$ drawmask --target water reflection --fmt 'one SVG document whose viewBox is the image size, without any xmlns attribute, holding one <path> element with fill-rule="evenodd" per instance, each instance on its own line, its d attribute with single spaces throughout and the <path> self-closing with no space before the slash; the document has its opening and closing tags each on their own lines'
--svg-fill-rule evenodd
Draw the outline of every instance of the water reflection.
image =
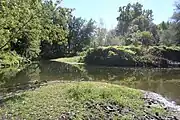
<svg viewBox="0 0 180 120">
<path fill-rule="evenodd" d="M 0 94 L 5 94 L 9 92 L 12 92 L 23 89 L 27 89 L 35 87 L 37 87 L 40 85 L 39 83 L 50 81 L 85 81 L 83 80 L 92 81 L 100 81 L 111 82 L 109 83 L 124 85 L 135 88 L 151 91 L 159 93 L 164 96 L 171 100 L 173 100 L 180 104 L 180 91 L 179 93 L 180 87 L 180 69 L 142 69 L 138 68 L 138 69 L 127 68 L 105 67 L 90 66 L 76 65 L 71 65 L 63 63 L 44 61 L 43 61 L 39 63 L 35 63 L 31 65 L 19 72 L 19 70 L 15 69 L 6 69 L 1 70 L 0 75 Z"/>
</svg>

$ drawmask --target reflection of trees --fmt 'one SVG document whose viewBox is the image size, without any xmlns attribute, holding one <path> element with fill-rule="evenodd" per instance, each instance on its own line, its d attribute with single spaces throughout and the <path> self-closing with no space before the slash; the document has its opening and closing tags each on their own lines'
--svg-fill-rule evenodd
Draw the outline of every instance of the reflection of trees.
<svg viewBox="0 0 180 120">
<path fill-rule="evenodd" d="M 179 70 L 171 69 L 153 69 L 137 68 L 138 69 L 132 68 L 123 68 L 103 67 L 99 67 L 87 66 L 86 68 L 89 75 L 90 77 L 91 75 L 94 79 L 95 80 L 99 80 L 99 81 L 103 80 L 107 80 L 111 81 L 120 80 L 133 79 L 135 81 L 149 81 L 154 80 L 152 81 L 161 80 L 170 80 L 174 79 L 178 80 L 180 77 L 180 68 Z"/>
<path fill-rule="evenodd" d="M 33 76 L 35 75 L 38 76 L 38 72 L 37 72 L 39 68 L 38 65 L 39 64 L 33 64 L 29 66 L 28 65 L 25 69 L 21 69 L 21 70 L 20 72 L 20 68 L 7 68 L 1 69 L 0 76 L 0 84 L 1 82 L 0 87 L 1 87 L 0 92 L 2 91 L 3 93 L 10 92 L 26 88 L 31 87 L 29 83 L 31 83 L 34 78 Z"/>
<path fill-rule="evenodd" d="M 41 74 L 40 75 L 42 80 L 50 81 L 55 80 L 63 80 L 72 81 L 70 80 L 78 81 L 84 79 L 86 78 L 83 78 L 87 76 L 84 76 L 85 70 L 84 72 L 83 66 L 72 65 L 64 63 L 45 61 L 44 61 L 40 63 Z"/>
<path fill-rule="evenodd" d="M 39 63 L 34 63 L 19 72 L 19 70 L 17 69 L 5 69 L 1 70 L 0 75 L 0 94 L 1 92 L 3 93 L 10 92 L 23 89 L 27 89 L 36 87 L 40 85 L 40 83 L 49 81 L 60 80 L 65 80 L 69 81 L 72 80 L 76 81 L 80 80 L 84 80 L 88 78 L 86 73 L 82 66 L 75 66 L 63 63 L 53 62 L 48 61 L 44 61 Z"/>
</svg>

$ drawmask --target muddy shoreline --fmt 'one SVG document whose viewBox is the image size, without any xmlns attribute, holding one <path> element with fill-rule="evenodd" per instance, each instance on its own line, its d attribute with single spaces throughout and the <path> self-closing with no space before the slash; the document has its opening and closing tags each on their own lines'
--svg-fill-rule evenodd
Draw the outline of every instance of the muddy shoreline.
<svg viewBox="0 0 180 120">
<path fill-rule="evenodd" d="M 180 120 L 180 107 L 179 105 L 175 105 L 177 104 L 173 101 L 170 101 L 165 98 L 162 96 L 156 93 L 147 91 L 141 91 L 144 93 L 144 97 L 143 98 L 145 101 L 145 107 L 149 108 L 156 107 L 156 106 L 159 107 L 163 108 L 168 114 L 165 116 L 159 116 L 159 113 L 156 113 L 156 116 L 155 114 L 154 119 L 161 120 Z"/>
</svg>

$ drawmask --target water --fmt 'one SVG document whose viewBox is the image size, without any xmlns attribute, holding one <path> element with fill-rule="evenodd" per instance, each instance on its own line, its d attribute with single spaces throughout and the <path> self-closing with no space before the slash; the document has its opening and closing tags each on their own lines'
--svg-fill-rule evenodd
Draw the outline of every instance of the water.
<svg viewBox="0 0 180 120">
<path fill-rule="evenodd" d="M 54 62 L 44 61 L 39 63 L 35 63 L 29 66 L 25 69 L 21 71 L 14 69 L 4 69 L 0 71 L 0 97 L 10 93 L 16 92 L 20 90 L 29 89 L 40 86 L 40 83 L 51 81 L 100 81 L 107 82 L 115 84 L 123 85 L 134 88 L 155 92 L 162 95 L 166 98 L 175 102 L 180 105 L 180 69 L 160 69 L 130 68 L 107 67 L 94 66 L 72 65 L 62 63 Z"/>
</svg>

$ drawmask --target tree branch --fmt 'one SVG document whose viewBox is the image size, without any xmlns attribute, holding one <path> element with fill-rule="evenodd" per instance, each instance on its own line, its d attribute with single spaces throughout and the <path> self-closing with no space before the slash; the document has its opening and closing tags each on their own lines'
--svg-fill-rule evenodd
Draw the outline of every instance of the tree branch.
<svg viewBox="0 0 180 120">
<path fill-rule="evenodd" d="M 29 20 L 22 25 L 18 30 L 14 32 L 14 34 L 11 34 L 10 38 L 4 45 L 0 47 L 0 51 L 1 50 L 10 42 L 11 42 L 11 41 L 14 36 L 16 34 L 29 23 L 34 17 L 32 15 Z"/>
</svg>

